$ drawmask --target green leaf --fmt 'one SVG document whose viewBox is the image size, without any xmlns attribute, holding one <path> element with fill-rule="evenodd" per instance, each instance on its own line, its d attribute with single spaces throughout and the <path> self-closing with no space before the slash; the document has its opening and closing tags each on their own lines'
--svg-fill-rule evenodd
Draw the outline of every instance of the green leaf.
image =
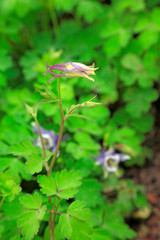
<svg viewBox="0 0 160 240">
<path fill-rule="evenodd" d="M 79 189 L 76 189 L 72 188 L 74 189 L 69 189 L 63 190 L 59 193 L 57 194 L 60 198 L 67 199 L 72 198 L 77 194 L 78 190 Z"/>
<path fill-rule="evenodd" d="M 114 239 L 111 234 L 108 234 L 110 233 L 106 230 L 102 228 L 98 228 L 94 229 L 94 231 L 92 237 L 93 240 L 105 240 L 103 239 L 108 240 L 114 240 Z"/>
<path fill-rule="evenodd" d="M 27 211 L 21 214 L 17 222 L 19 228 L 22 228 L 22 235 L 26 237 L 24 238 L 27 240 L 31 240 L 38 232 L 39 227 L 40 223 L 38 219 L 37 218 L 38 214 L 36 210 L 35 212 L 34 210 L 32 211 Z"/>
<path fill-rule="evenodd" d="M 46 212 L 47 207 L 45 206 L 46 205 L 42 206 L 42 198 L 39 193 L 35 192 L 33 195 L 27 194 L 24 196 L 20 197 L 20 201 L 21 203 L 27 210 L 26 210 L 20 215 L 18 219 L 17 224 L 19 228 L 22 228 L 22 235 L 26 237 L 25 238 L 26 240 L 30 240 L 37 234 L 40 224 L 40 222 L 43 218 Z"/>
<path fill-rule="evenodd" d="M 11 57 L 9 56 L 6 50 L 1 50 L 0 53 L 0 71 L 5 71 L 10 68 L 11 68 L 13 64 L 12 61 Z"/>
<path fill-rule="evenodd" d="M 128 113 L 134 118 L 142 117 L 141 116 L 142 114 L 147 112 L 149 110 L 151 103 L 157 99 L 158 95 L 156 90 L 154 89 L 147 88 L 143 89 L 138 88 L 134 87 L 127 90 L 124 95 L 124 100 L 128 102 L 128 103 L 125 108 Z"/>
<path fill-rule="evenodd" d="M 92 233 L 92 229 L 89 224 L 88 224 L 85 222 L 79 221 L 79 220 L 75 218 L 71 218 L 71 222 L 72 232 L 73 230 L 70 240 L 90 240 L 92 239 L 91 235 Z"/>
<path fill-rule="evenodd" d="M 116 238 L 124 240 L 125 239 L 132 239 L 136 237 L 136 233 L 127 226 L 126 224 L 117 222 L 116 222 L 111 221 L 106 223 L 105 228 L 111 235 L 112 236 Z M 116 232 L 115 230 L 116 228 Z"/>
<path fill-rule="evenodd" d="M 8 166 L 12 175 L 16 178 L 18 182 L 22 182 L 21 181 L 22 178 L 26 180 L 30 180 L 31 179 L 31 175 L 26 172 L 25 168 L 25 164 L 24 164 L 22 159 L 17 158 L 13 158 L 15 159 L 12 159 L 12 161 L 8 162 L 9 164 Z"/>
<path fill-rule="evenodd" d="M 33 195 L 29 194 L 23 195 L 25 196 L 20 197 L 20 202 L 25 208 L 34 209 L 39 209 L 41 207 L 42 203 L 42 197 L 38 194 L 40 193 L 35 192 Z"/>
<path fill-rule="evenodd" d="M 17 219 L 22 212 L 23 212 L 23 208 L 22 205 L 21 205 L 19 200 L 17 196 L 15 199 L 10 202 L 4 202 L 2 206 L 2 210 L 5 216 L 6 216 L 12 219 Z"/>
<path fill-rule="evenodd" d="M 77 132 L 74 134 L 74 138 L 77 142 L 80 148 L 81 148 L 85 150 L 95 151 L 100 149 L 100 145 L 95 141 L 91 137 L 88 133 L 84 132 Z"/>
<path fill-rule="evenodd" d="M 4 171 L 1 175 L 0 173 L 0 195 L 5 198 L 6 201 L 12 201 L 15 197 L 15 196 L 19 194 L 21 190 L 21 188 L 17 183 L 11 174 L 9 170 L 5 172 Z"/>
<path fill-rule="evenodd" d="M 106 40 L 106 41 L 103 47 L 104 48 L 104 52 L 105 52 L 107 56 L 111 58 L 118 55 L 121 49 L 119 38 L 119 36 L 117 35 L 115 35 L 113 36 Z"/>
<path fill-rule="evenodd" d="M 86 203 L 82 201 L 77 200 L 75 201 L 68 207 L 67 214 L 71 215 L 73 217 L 77 218 L 82 221 L 90 222 L 91 218 L 91 213 L 89 209 L 88 208 L 84 208 L 86 205 Z"/>
<path fill-rule="evenodd" d="M 59 227 L 63 236 L 68 239 L 71 237 L 72 233 L 72 229 L 69 216 L 66 214 L 64 214 L 60 216 L 59 221 Z"/>
<path fill-rule="evenodd" d="M 46 195 L 49 196 L 55 195 L 56 193 L 56 186 L 54 177 L 52 176 L 38 175 L 38 180 L 37 180 L 41 188 L 41 192 Z"/>
<path fill-rule="evenodd" d="M 1 151 L 0 155 L 6 155 L 8 151 L 8 145 L 4 142 L 0 140 L 0 147 Z"/>
<path fill-rule="evenodd" d="M 32 143 L 26 140 L 24 140 L 20 143 L 22 144 L 16 144 L 13 146 L 9 148 L 9 153 L 10 153 L 17 156 L 24 156 L 29 155 L 33 153 L 36 153 L 36 149 L 35 148 L 32 144 Z"/>
<path fill-rule="evenodd" d="M 77 12 L 79 16 L 84 18 L 88 23 L 92 23 L 92 22 L 100 17 L 101 17 L 101 16 L 103 12 L 103 8 L 101 4 L 99 2 L 86 0 L 87 1 L 80 1 L 78 5 Z"/>
<path fill-rule="evenodd" d="M 130 69 L 134 71 L 138 71 L 142 69 L 143 67 L 142 63 L 140 58 L 134 54 L 130 53 L 129 53 L 125 55 L 124 56 L 121 60 L 121 62 L 122 66 L 128 69 Z"/>
<path fill-rule="evenodd" d="M 73 198 L 75 194 L 76 194 L 78 190 L 76 188 L 80 186 L 81 184 L 82 175 L 80 171 L 73 171 L 67 172 L 67 170 L 62 170 L 61 172 L 57 172 L 55 176 L 56 183 L 58 190 L 58 196 L 65 199 Z"/>
<path fill-rule="evenodd" d="M 68 207 L 67 214 L 62 215 L 59 220 L 59 227 L 63 236 L 68 238 L 72 240 L 79 240 L 83 239 L 87 240 L 91 240 L 91 238 L 92 228 L 90 227 L 91 219 L 91 213 L 89 209 L 83 208 L 85 207 L 85 203 L 82 201 L 75 201 Z"/>
<path fill-rule="evenodd" d="M 79 189 L 79 191 L 77 195 L 76 194 L 76 199 L 85 201 L 86 202 L 88 207 L 95 207 L 102 204 L 103 203 L 101 194 L 102 188 L 102 184 L 95 179 L 87 179 L 83 181 L 82 185 Z"/>
<path fill-rule="evenodd" d="M 31 154 L 29 157 L 28 161 L 25 163 L 26 169 L 27 172 L 31 174 L 37 173 L 41 172 L 43 165 L 43 158 L 36 154 Z"/>
<path fill-rule="evenodd" d="M 75 188 L 81 185 L 81 183 L 82 175 L 80 171 L 73 171 L 67 172 L 67 170 L 62 170 L 61 172 L 57 172 L 55 176 L 56 183 L 58 190 L 62 190 L 70 188 Z"/>
</svg>

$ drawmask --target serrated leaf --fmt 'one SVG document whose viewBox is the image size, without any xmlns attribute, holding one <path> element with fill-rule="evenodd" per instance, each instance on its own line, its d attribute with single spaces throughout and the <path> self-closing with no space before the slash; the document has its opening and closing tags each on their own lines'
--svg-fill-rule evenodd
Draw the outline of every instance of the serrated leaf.
<svg viewBox="0 0 160 240">
<path fill-rule="evenodd" d="M 48 195 L 46 196 L 51 196 L 56 194 L 56 186 L 54 177 L 52 176 L 38 175 L 38 180 L 37 180 L 41 188 L 41 191 L 42 193 Z"/>
<path fill-rule="evenodd" d="M 59 226 L 62 236 L 63 236 L 68 239 L 71 237 L 72 233 L 72 228 L 70 223 L 70 219 L 68 215 L 66 214 L 64 214 L 60 216 L 59 221 Z"/>
<path fill-rule="evenodd" d="M 31 240 L 38 232 L 39 227 L 40 223 L 38 219 L 37 218 L 37 211 L 31 210 L 33 211 L 27 211 L 21 214 L 17 222 L 19 228 L 22 228 L 22 235 L 26 237 L 24 238 L 27 240 Z"/>
<path fill-rule="evenodd" d="M 4 197 L 5 197 L 6 202 L 7 201 L 11 201 L 16 197 L 14 196 L 18 195 L 21 190 L 21 188 L 17 183 L 11 174 L 10 171 L 7 171 L 0 174 L 0 195 Z"/>
<path fill-rule="evenodd" d="M 101 194 L 102 188 L 102 184 L 95 179 L 85 179 L 79 189 L 79 191 L 76 196 L 76 199 L 85 201 L 86 202 L 88 207 L 94 207 L 102 204 L 103 203 Z"/>
<path fill-rule="evenodd" d="M 31 154 L 29 157 L 28 161 L 25 163 L 26 169 L 27 172 L 31 174 L 37 173 L 41 172 L 43 165 L 43 158 L 36 154 Z"/>
<path fill-rule="evenodd" d="M 34 209 L 39 209 L 41 207 L 42 203 L 42 198 L 39 193 L 35 192 L 33 195 L 29 194 L 27 194 L 19 198 L 20 202 L 25 208 Z"/>
<path fill-rule="evenodd" d="M 68 189 L 64 190 L 57 194 L 60 198 L 67 199 L 73 198 L 77 193 L 78 191 L 79 190 L 74 188 L 72 189 Z"/>
<path fill-rule="evenodd" d="M 20 201 L 21 203 L 27 210 L 20 215 L 18 220 L 17 223 L 18 227 L 21 228 L 22 228 L 22 234 L 25 238 L 25 240 L 31 240 L 37 233 L 39 228 L 40 222 L 40 220 L 42 220 L 46 212 L 46 210 L 47 208 L 45 204 L 42 208 L 42 198 L 38 192 L 35 192 L 33 195 L 27 194 L 24 196 L 20 197 Z"/>
<path fill-rule="evenodd" d="M 12 153 L 13 155 L 20 156 L 25 156 L 29 155 L 33 153 L 36 153 L 36 149 L 35 148 L 32 144 L 32 143 L 26 140 L 25 140 L 20 143 L 22 144 L 16 144 L 13 146 L 9 148 L 9 153 Z"/>
<path fill-rule="evenodd" d="M 132 230 L 124 223 L 115 222 L 111 221 L 108 221 L 108 223 L 106 223 L 105 228 L 112 236 L 117 238 L 120 239 L 134 239 L 132 238 L 136 237 L 136 233 Z M 116 232 L 115 230 L 116 228 Z"/>
<path fill-rule="evenodd" d="M 61 232 L 63 236 L 68 238 L 71 240 L 83 240 L 81 239 L 90 240 L 91 238 L 92 228 L 90 227 L 91 215 L 90 210 L 85 208 L 85 203 L 82 201 L 76 201 L 72 203 L 71 203 L 69 207 L 68 206 L 67 214 L 62 215 L 59 220 L 59 225 Z"/>
<path fill-rule="evenodd" d="M 92 229 L 89 224 L 85 223 L 87 222 L 79 221 L 78 219 L 71 217 L 71 226 L 73 231 L 70 240 L 90 240 L 92 239 L 91 235 L 92 233 Z"/>
<path fill-rule="evenodd" d="M 72 216 L 79 219 L 80 220 L 88 222 L 91 220 L 91 213 L 89 209 L 88 208 L 84 208 L 86 205 L 86 203 L 82 201 L 77 200 L 72 203 L 71 204 L 68 208 L 67 213 Z"/>
<path fill-rule="evenodd" d="M 81 183 L 82 175 L 80 171 L 73 171 L 67 172 L 67 170 L 62 170 L 61 172 L 57 172 L 55 176 L 56 183 L 58 190 L 62 190 L 70 188 L 75 188 L 81 185 Z"/>
</svg>

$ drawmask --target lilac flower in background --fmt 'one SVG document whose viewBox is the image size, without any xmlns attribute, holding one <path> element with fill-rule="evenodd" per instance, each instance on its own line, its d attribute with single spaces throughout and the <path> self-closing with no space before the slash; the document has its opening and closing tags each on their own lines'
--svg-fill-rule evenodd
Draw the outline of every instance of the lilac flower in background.
<svg viewBox="0 0 160 240">
<path fill-rule="evenodd" d="M 45 149 L 46 149 L 52 152 L 55 152 L 58 140 L 59 135 L 54 134 L 54 131 L 50 130 L 45 130 L 41 125 L 40 128 L 44 142 Z M 38 136 L 34 143 L 35 147 L 36 146 L 42 147 L 40 139 L 40 137 Z M 32 123 L 33 129 L 35 133 L 39 134 L 38 130 L 35 123 Z"/>
<path fill-rule="evenodd" d="M 43 77 L 46 73 L 50 73 L 55 76 L 54 77 L 50 79 L 47 83 L 49 84 L 50 81 L 56 78 L 61 77 L 65 77 L 69 78 L 80 77 L 88 78 L 89 80 L 94 81 L 94 79 L 89 75 L 95 75 L 95 72 L 93 72 L 99 68 L 94 68 L 95 66 L 94 62 L 91 66 L 88 66 L 84 64 L 76 62 L 67 62 L 69 63 L 64 63 L 56 64 L 52 66 L 49 66 L 48 63 L 46 64 L 47 68 L 47 70 L 43 75 Z M 58 74 L 53 71 L 58 70 L 62 72 Z"/>
<path fill-rule="evenodd" d="M 97 159 L 96 160 L 98 165 L 102 165 L 105 171 L 110 172 L 117 172 L 119 163 L 121 162 L 125 162 L 125 161 L 130 159 L 130 156 L 126 154 L 122 153 L 117 153 L 116 154 L 115 149 L 110 149 L 107 151 L 103 151 L 103 150 L 99 152 L 99 156 L 95 158 Z"/>
</svg>

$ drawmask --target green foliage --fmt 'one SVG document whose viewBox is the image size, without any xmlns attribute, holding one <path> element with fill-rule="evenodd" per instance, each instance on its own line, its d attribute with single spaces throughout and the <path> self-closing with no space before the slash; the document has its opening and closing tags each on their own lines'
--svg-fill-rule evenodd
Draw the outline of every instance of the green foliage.
<svg viewBox="0 0 160 240">
<path fill-rule="evenodd" d="M 96 166 L 94 156 L 98 156 L 99 149 L 112 147 L 131 156 L 131 160 L 125 163 L 127 169 L 133 165 L 143 166 L 146 157 L 152 159 L 151 151 L 144 146 L 146 133 L 151 130 L 155 120 L 155 107 L 154 103 L 158 98 L 158 87 L 160 72 L 159 68 L 160 18 L 159 0 L 138 1 L 130 0 L 114 0 L 109 3 L 104 1 L 93 0 L 50 0 L 46 1 L 40 0 L 30 1 L 2 0 L 0 11 L 1 18 L 0 30 L 0 127 L 0 205 L 2 212 L 0 223 L 0 239 L 5 240 L 14 240 L 41 239 L 50 240 L 49 231 L 46 225 L 55 199 L 55 210 L 64 214 L 56 215 L 55 224 L 55 239 L 60 240 L 67 238 L 73 240 L 84 239 L 103 240 L 133 239 L 136 235 L 124 222 L 124 217 L 130 217 L 135 209 L 151 212 L 148 203 L 142 188 L 125 179 L 121 180 L 115 175 L 111 174 L 105 179 L 102 167 Z M 65 137 L 57 160 L 54 166 L 54 172 L 50 176 L 46 176 L 46 164 L 50 164 L 52 153 L 48 151 L 45 159 L 40 148 L 34 146 L 38 136 L 33 131 L 31 124 L 32 118 L 26 113 L 24 102 L 33 107 L 38 103 L 39 112 L 38 117 L 40 124 L 45 128 L 58 134 L 60 125 L 59 103 L 62 102 L 64 113 L 69 111 L 76 107 L 65 123 L 64 132 Z M 68 61 L 79 62 L 89 65 L 94 62 L 99 69 L 96 74 L 94 83 L 84 78 L 61 78 L 61 99 L 57 98 L 56 80 L 47 86 L 47 80 L 53 76 L 49 73 L 42 77 L 46 69 L 45 63 L 51 65 Z M 33 192 L 37 187 L 36 182 L 37 178 L 40 188 L 40 193 L 20 195 L 21 185 L 24 192 Z M 93 213 L 92 225 L 93 233 L 90 225 L 90 215 L 89 210 L 84 208 L 83 202 L 77 200 L 84 200 Z M 97 103 L 87 101 L 97 94 Z M 89 109 L 99 102 L 103 104 L 93 109 Z M 115 197 L 110 199 L 110 193 L 115 192 Z M 27 107 L 32 116 L 35 111 Z M 69 207 L 70 198 L 75 198 Z M 63 200 L 59 206 L 58 199 Z M 47 201 L 51 195 L 51 203 Z M 22 228 L 22 236 L 18 236 Z M 19 230 L 16 224 L 17 218 Z M 48 101 L 54 103 L 49 105 Z M 46 214 L 46 204 L 48 209 Z"/>
<path fill-rule="evenodd" d="M 26 157 L 27 161 L 25 164 L 25 169 L 27 173 L 32 174 L 41 172 L 42 169 L 45 162 L 46 161 L 48 161 L 52 154 L 48 151 L 47 150 L 47 154 L 46 158 L 40 156 L 39 153 L 39 149 L 34 147 L 32 143 L 26 140 L 25 140 L 20 144 L 15 144 L 15 145 L 10 147 L 9 150 L 10 153 L 14 155 Z M 40 153 L 42 152 L 40 149 Z"/>
<path fill-rule="evenodd" d="M 8 171 L 6 171 L 0 174 L 0 195 L 7 201 L 12 201 L 15 197 L 15 196 L 19 194 L 21 190 L 21 187 L 20 187 L 12 176 L 10 172 Z"/>
<path fill-rule="evenodd" d="M 76 194 L 76 199 L 82 200 L 86 202 L 88 207 L 97 207 L 95 206 L 100 205 L 104 202 L 103 201 L 101 194 L 102 188 L 102 184 L 98 181 L 95 179 L 85 179 L 82 184 L 82 185 L 79 189 L 79 191 L 77 195 Z"/>
<path fill-rule="evenodd" d="M 87 240 L 91 239 L 90 235 L 92 231 L 91 226 L 90 228 L 91 215 L 90 210 L 86 208 L 83 207 L 85 207 L 85 203 L 82 201 L 78 201 L 78 200 L 74 202 L 68 207 L 67 214 L 64 214 L 60 216 L 59 223 L 59 227 L 63 236 L 67 238 L 69 238 L 73 240 L 78 239 L 83 239 Z"/>
<path fill-rule="evenodd" d="M 19 156 L 24 156 L 29 155 L 33 153 L 36 153 L 36 149 L 35 148 L 32 144 L 31 142 L 24 140 L 21 144 L 17 144 L 11 147 L 10 146 L 9 152 L 14 155 Z"/>
<path fill-rule="evenodd" d="M 38 175 L 38 182 L 41 188 L 41 191 L 42 193 L 48 195 L 46 196 L 51 196 L 56 194 L 56 185 L 54 177 L 50 176 L 46 177 L 48 176 L 42 175 Z"/>
<path fill-rule="evenodd" d="M 55 176 L 55 178 L 52 176 L 39 175 L 38 178 L 38 182 L 41 188 L 41 191 L 42 193 L 47 195 L 48 196 L 56 195 L 60 197 L 61 198 L 66 199 L 73 198 L 76 193 L 77 193 L 77 189 L 76 188 L 81 185 L 81 181 L 82 177 L 81 173 L 78 171 L 73 171 L 67 172 L 67 170 L 62 170 L 61 172 L 57 172 Z"/>
<path fill-rule="evenodd" d="M 40 193 L 35 192 L 32 196 L 28 194 L 20 198 L 20 201 L 24 208 L 24 211 L 20 216 L 17 222 L 19 228 L 22 228 L 22 233 L 26 240 L 30 240 L 33 239 L 33 236 L 36 235 L 39 229 L 40 222 L 43 218 L 45 214 L 46 210 L 46 205 L 42 206 L 42 197 L 38 194 Z"/>
</svg>

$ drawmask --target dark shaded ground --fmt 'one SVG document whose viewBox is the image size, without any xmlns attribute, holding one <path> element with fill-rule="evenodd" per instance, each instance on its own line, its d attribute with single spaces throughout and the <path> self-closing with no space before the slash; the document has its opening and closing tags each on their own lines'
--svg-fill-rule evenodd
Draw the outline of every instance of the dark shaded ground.
<svg viewBox="0 0 160 240">
<path fill-rule="evenodd" d="M 154 158 L 146 162 L 144 166 L 140 168 L 136 167 L 133 168 L 128 171 L 127 176 L 132 178 L 136 184 L 141 184 L 146 186 L 146 195 L 152 209 L 152 212 L 149 218 L 145 220 L 137 222 L 137 224 L 131 224 L 131 228 L 132 226 L 136 231 L 138 235 L 136 239 L 137 240 L 160 240 L 160 113 L 159 108 L 156 115 L 157 115 L 154 131 L 153 129 L 149 134 L 148 134 L 145 145 L 146 145 L 151 149 L 152 149 L 154 153 Z"/>
</svg>

